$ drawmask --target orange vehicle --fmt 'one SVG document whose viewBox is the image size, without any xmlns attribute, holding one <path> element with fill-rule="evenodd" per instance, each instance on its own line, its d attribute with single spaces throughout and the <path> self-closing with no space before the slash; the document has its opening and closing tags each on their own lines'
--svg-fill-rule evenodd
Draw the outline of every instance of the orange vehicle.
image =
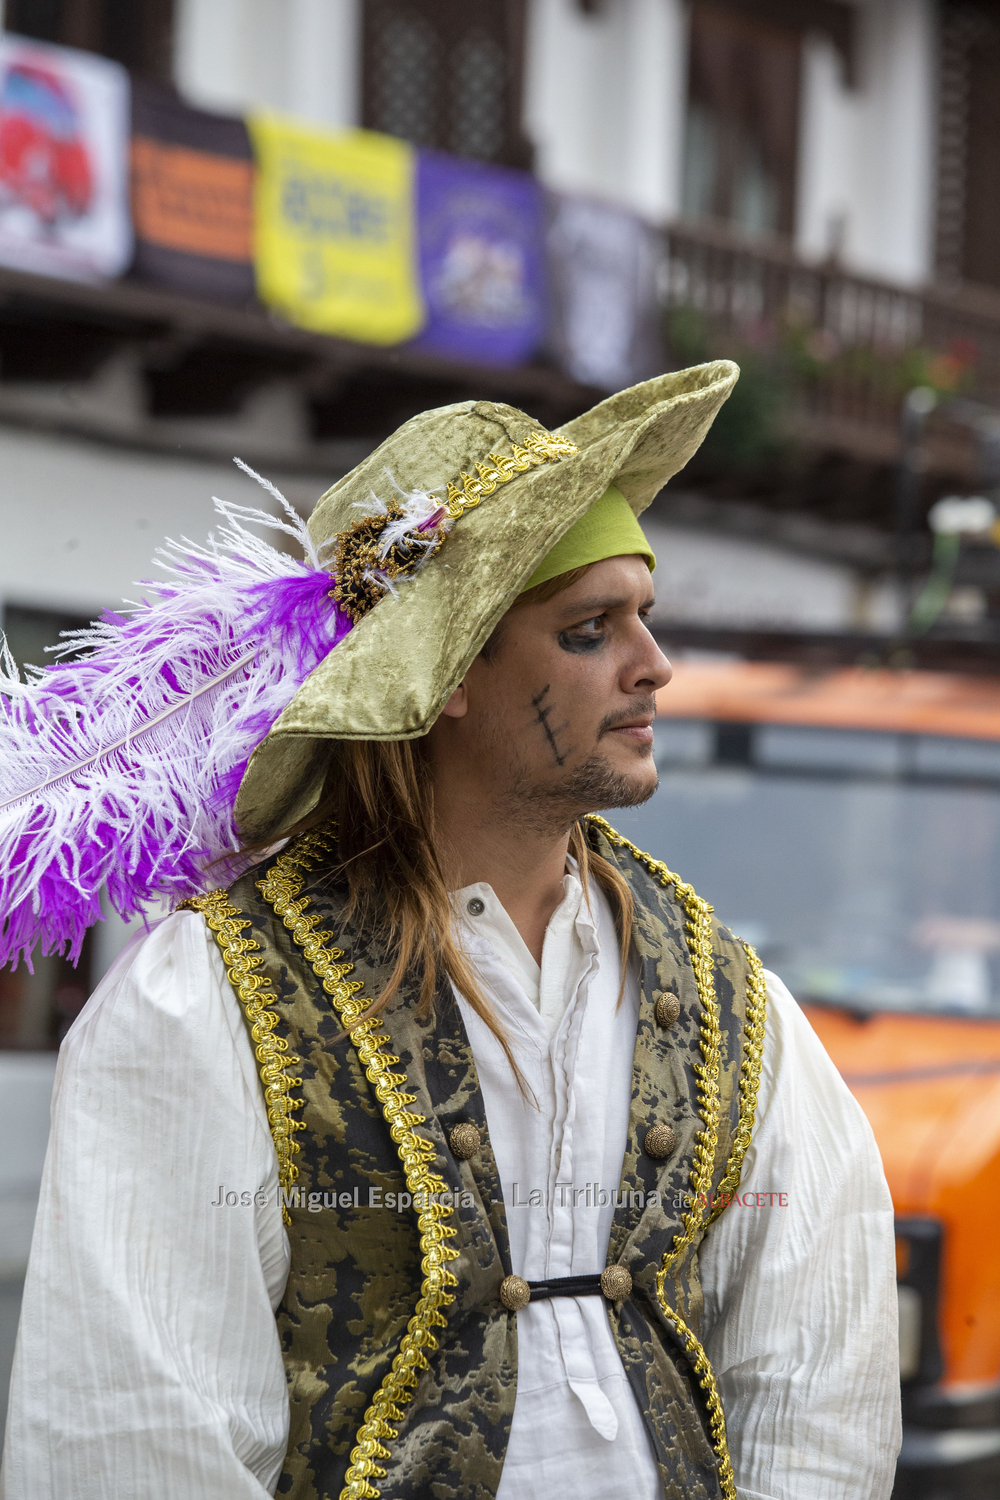
<svg viewBox="0 0 1000 1500">
<path fill-rule="evenodd" d="M 655 746 L 661 786 L 646 807 L 614 814 L 616 826 L 691 882 L 789 985 L 872 1124 L 895 1204 L 904 1436 L 894 1495 L 907 1500 L 971 1500 L 1000 1494 L 1000 678 L 854 668 L 825 671 L 772 663 L 680 661 L 672 684 L 659 695 Z"/>
</svg>

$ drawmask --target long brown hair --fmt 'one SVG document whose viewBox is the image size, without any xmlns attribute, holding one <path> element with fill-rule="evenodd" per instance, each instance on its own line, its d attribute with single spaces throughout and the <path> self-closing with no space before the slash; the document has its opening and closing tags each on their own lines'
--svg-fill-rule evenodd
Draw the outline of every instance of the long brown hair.
<svg viewBox="0 0 1000 1500">
<path fill-rule="evenodd" d="M 446 882 L 436 850 L 433 789 L 424 742 L 420 740 L 340 742 L 317 808 L 287 833 L 296 834 L 332 821 L 338 828 L 339 857 L 335 873 L 345 879 L 349 894 L 344 919 L 357 926 L 373 926 L 394 962 L 389 980 L 362 1017 L 369 1020 L 383 1012 L 411 970 L 421 975 L 417 1016 L 428 1017 L 442 971 L 498 1040 L 521 1086 L 522 1080 L 503 1029 L 458 938 Z M 585 893 L 591 876 L 611 900 L 622 956 L 622 996 L 632 931 L 633 905 L 630 889 L 615 866 L 590 849 L 581 823 L 571 829 L 569 849 L 577 864 Z M 585 572 L 585 567 L 560 576 L 520 596 L 513 607 L 555 596 Z M 496 657 L 503 622 L 482 652 L 488 661 Z"/>
</svg>

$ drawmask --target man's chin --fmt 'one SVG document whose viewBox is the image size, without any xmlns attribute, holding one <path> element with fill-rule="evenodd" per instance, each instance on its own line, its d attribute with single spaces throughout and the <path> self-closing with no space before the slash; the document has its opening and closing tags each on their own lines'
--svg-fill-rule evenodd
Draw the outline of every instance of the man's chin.
<svg viewBox="0 0 1000 1500">
<path fill-rule="evenodd" d="M 598 755 L 592 757 L 569 778 L 567 789 L 572 788 L 579 800 L 577 805 L 585 812 L 638 806 L 648 801 L 657 789 L 658 777 L 651 757 L 645 758 L 637 764 L 634 760 L 625 768 L 616 767 L 610 758 Z"/>
<path fill-rule="evenodd" d="M 659 780 L 650 746 L 643 746 L 639 754 L 607 754 L 593 757 L 588 763 L 596 792 L 600 783 L 603 790 L 602 800 L 590 810 L 637 807 L 648 801 L 658 788 Z"/>
<path fill-rule="evenodd" d="M 564 831 L 581 817 L 596 811 L 637 806 L 649 800 L 659 783 L 651 759 L 620 771 L 604 756 L 594 755 L 555 782 L 529 784 L 524 782 L 512 788 L 505 799 L 505 816 L 515 818 L 525 827 L 540 831 Z"/>
<path fill-rule="evenodd" d="M 654 794 L 659 784 L 655 771 L 651 777 L 647 775 L 641 776 L 623 774 L 614 778 L 611 799 L 603 802 L 601 810 L 636 807 L 648 802 Z"/>
</svg>

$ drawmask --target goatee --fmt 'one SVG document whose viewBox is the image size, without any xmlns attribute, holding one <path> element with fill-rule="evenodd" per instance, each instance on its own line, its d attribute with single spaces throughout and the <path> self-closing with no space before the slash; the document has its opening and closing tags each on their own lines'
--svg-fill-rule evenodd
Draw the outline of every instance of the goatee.
<svg viewBox="0 0 1000 1500">
<path fill-rule="evenodd" d="M 538 783 L 523 786 L 511 800 L 512 806 L 507 810 L 521 825 L 540 832 L 569 827 L 585 812 L 637 806 L 647 802 L 657 789 L 659 779 L 615 772 L 604 757 L 594 754 L 556 783 Z"/>
</svg>

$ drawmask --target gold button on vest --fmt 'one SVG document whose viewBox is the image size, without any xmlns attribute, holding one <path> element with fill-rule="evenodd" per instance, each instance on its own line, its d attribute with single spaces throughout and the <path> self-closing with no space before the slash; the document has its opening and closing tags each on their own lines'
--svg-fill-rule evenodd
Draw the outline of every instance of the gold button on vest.
<svg viewBox="0 0 1000 1500">
<path fill-rule="evenodd" d="M 528 1282 L 517 1275 L 508 1275 L 503 1280 L 500 1287 L 500 1299 L 504 1306 L 513 1311 L 517 1311 L 529 1303 L 531 1296 L 531 1291 Z"/>
<path fill-rule="evenodd" d="M 645 1136 L 644 1147 L 646 1154 L 655 1158 L 664 1158 L 670 1155 L 674 1148 L 676 1140 L 675 1132 L 667 1125 L 658 1125 L 651 1128 Z"/>
<path fill-rule="evenodd" d="M 628 1297 L 632 1289 L 632 1278 L 627 1268 L 618 1264 L 606 1267 L 601 1274 L 601 1289 L 604 1295 L 609 1301 L 618 1302 Z"/>
<path fill-rule="evenodd" d="M 454 1157 L 459 1160 L 466 1160 L 476 1155 L 481 1145 L 481 1139 L 480 1132 L 474 1124 L 466 1122 L 454 1126 L 449 1136 L 449 1147 Z"/>
<path fill-rule="evenodd" d="M 662 1027 L 668 1027 L 676 1021 L 680 1013 L 680 1004 L 678 996 L 672 992 L 660 992 L 655 1004 L 655 1015 L 657 1023 Z"/>
</svg>

